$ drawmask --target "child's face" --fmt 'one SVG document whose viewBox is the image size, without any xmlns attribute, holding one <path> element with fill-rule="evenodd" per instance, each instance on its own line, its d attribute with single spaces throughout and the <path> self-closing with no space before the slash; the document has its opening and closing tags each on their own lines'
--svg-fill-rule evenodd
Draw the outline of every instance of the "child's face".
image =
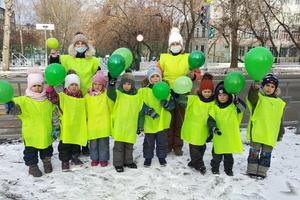
<svg viewBox="0 0 300 200">
<path fill-rule="evenodd" d="M 80 41 L 79 41 L 77 42 L 76 42 L 74 47 L 76 48 L 83 47 L 87 47 L 87 46 L 84 42 Z"/>
<path fill-rule="evenodd" d="M 206 98 L 208 98 L 212 96 L 212 90 L 208 89 L 205 89 L 201 91 L 202 96 Z"/>
<path fill-rule="evenodd" d="M 263 90 L 266 95 L 272 95 L 275 91 L 276 88 L 274 84 L 270 83 L 268 83 L 263 86 Z"/>
<path fill-rule="evenodd" d="M 103 90 L 104 86 L 101 84 L 97 83 L 93 83 L 93 89 L 98 92 Z"/>
<path fill-rule="evenodd" d="M 218 101 L 221 103 L 226 103 L 228 101 L 229 97 L 226 93 L 222 93 L 218 95 Z"/>
<path fill-rule="evenodd" d="M 160 76 L 156 74 L 155 74 L 151 76 L 150 81 L 153 85 L 154 84 L 160 81 Z"/>
<path fill-rule="evenodd" d="M 123 88 L 125 92 L 129 92 L 130 91 L 132 86 L 131 83 L 127 82 L 126 81 L 123 85 Z"/>
<path fill-rule="evenodd" d="M 79 91 L 79 86 L 75 83 L 71 83 L 73 84 L 70 84 L 68 88 L 70 92 L 75 93 Z"/>
<path fill-rule="evenodd" d="M 32 91 L 36 93 L 40 93 L 44 90 L 43 89 L 42 85 L 33 85 L 31 88 Z"/>
</svg>

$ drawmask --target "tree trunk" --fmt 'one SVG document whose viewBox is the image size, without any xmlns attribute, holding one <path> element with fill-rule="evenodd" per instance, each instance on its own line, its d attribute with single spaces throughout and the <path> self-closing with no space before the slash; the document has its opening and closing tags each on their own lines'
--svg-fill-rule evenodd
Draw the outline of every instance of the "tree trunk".
<svg viewBox="0 0 300 200">
<path fill-rule="evenodd" d="M 3 60 L 3 71 L 8 71 L 9 69 L 9 59 L 10 41 L 10 33 L 11 17 L 13 12 L 12 7 L 13 9 L 13 0 L 5 0 L 5 14 L 4 29 L 3 46 L 3 50 L 2 54 Z"/>
<path fill-rule="evenodd" d="M 237 68 L 238 66 L 238 43 L 237 36 L 238 38 L 237 32 L 238 28 L 237 13 L 237 4 L 236 0 L 231 0 L 230 3 L 231 21 L 231 61 L 230 68 Z"/>
</svg>

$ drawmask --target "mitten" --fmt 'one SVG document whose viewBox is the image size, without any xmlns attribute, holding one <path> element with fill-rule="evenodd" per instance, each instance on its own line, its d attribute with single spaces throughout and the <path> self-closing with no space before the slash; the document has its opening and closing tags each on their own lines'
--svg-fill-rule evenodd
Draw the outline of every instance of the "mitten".
<svg viewBox="0 0 300 200">
<path fill-rule="evenodd" d="M 222 135 L 221 131 L 216 127 L 214 128 L 213 129 L 213 133 L 214 133 L 220 136 Z"/>
</svg>

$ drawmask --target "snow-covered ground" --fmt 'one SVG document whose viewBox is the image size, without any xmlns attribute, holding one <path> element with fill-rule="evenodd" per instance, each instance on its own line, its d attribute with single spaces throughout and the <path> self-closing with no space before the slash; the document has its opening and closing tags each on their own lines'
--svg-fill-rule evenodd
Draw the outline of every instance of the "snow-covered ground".
<svg viewBox="0 0 300 200">
<path fill-rule="evenodd" d="M 57 147 L 57 141 L 54 145 L 55 149 L 53 160 L 54 170 L 51 174 L 44 175 L 40 178 L 35 178 L 28 175 L 28 170 L 23 161 L 23 147 L 22 143 L 4 144 L 0 145 L 0 199 L 24 199 L 28 200 L 37 199 L 49 200 L 64 199 L 95 199 L 108 200 L 112 199 L 133 200 L 151 200 L 169 200 L 232 199 L 236 200 L 251 199 L 258 199 L 256 200 L 268 199 L 272 200 L 276 199 L 285 200 L 300 199 L 300 135 L 295 135 L 295 129 L 286 128 L 286 133 L 284 136 L 283 141 L 279 143 L 273 152 L 271 166 L 267 178 L 263 180 L 252 179 L 245 175 L 249 145 L 244 144 L 244 153 L 241 155 L 234 155 L 235 162 L 233 170 L 234 172 L 234 177 L 228 177 L 220 168 L 221 174 L 218 176 L 212 175 L 209 164 L 211 157 L 211 143 L 209 143 L 205 156 L 205 161 L 208 171 L 204 176 L 186 166 L 189 160 L 188 145 L 184 144 L 184 156 L 178 157 L 172 154 L 167 157 L 168 166 L 160 168 L 156 156 L 153 160 L 153 165 L 149 168 L 143 168 L 142 146 L 143 136 L 138 137 L 134 152 L 134 158 L 138 165 L 138 169 L 131 169 L 125 168 L 125 173 L 117 173 L 114 169 L 111 162 L 107 168 L 95 167 L 90 167 L 89 161 L 89 157 L 82 157 L 85 163 L 83 168 L 69 172 L 62 172 L 58 158 Z M 242 129 L 243 140 L 245 141 L 245 129 Z M 114 142 L 111 139 L 111 150 Z M 42 170 L 42 165 L 40 161 L 40 167 Z"/>
</svg>

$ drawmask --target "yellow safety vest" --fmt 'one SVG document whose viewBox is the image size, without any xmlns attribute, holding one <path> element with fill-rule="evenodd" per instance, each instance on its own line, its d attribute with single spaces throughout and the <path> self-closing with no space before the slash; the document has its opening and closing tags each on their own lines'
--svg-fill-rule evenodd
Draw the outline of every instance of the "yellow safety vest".
<svg viewBox="0 0 300 200">
<path fill-rule="evenodd" d="M 163 73 L 163 79 L 167 81 L 172 89 L 173 86 L 175 81 L 178 77 L 187 75 L 189 73 L 189 69 L 188 58 L 189 54 L 185 53 L 186 54 L 181 54 L 174 56 L 170 54 L 166 53 L 160 55 L 160 59 L 159 61 L 161 69 L 162 67 Z"/>
<path fill-rule="evenodd" d="M 112 135 L 115 141 L 117 141 L 129 143 L 134 144 L 136 141 L 136 137 L 138 125 L 138 117 L 143 105 L 142 99 L 139 93 L 135 95 L 130 95 L 123 93 L 118 90 L 117 91 L 117 96 L 113 110 L 112 117 Z"/>
<path fill-rule="evenodd" d="M 154 96 L 151 88 L 146 87 L 140 89 L 139 92 L 142 97 L 144 103 L 151 108 L 152 108 L 156 111 L 155 112 L 159 114 L 159 117 L 155 119 L 147 115 L 145 116 L 144 127 L 144 132 L 147 133 L 156 133 L 163 130 L 170 128 L 171 116 L 170 112 L 165 109 L 160 105 L 160 101 Z M 171 99 L 170 98 L 169 96 L 167 100 Z"/>
<path fill-rule="evenodd" d="M 106 91 L 104 93 L 100 94 L 97 96 L 91 96 L 88 94 L 85 95 L 86 106 L 87 116 L 88 138 L 88 140 L 93 140 L 95 139 L 107 137 L 111 135 L 111 115 L 113 107 L 113 101 L 108 98 Z"/>
<path fill-rule="evenodd" d="M 210 111 L 210 116 L 211 116 L 215 119 L 217 128 L 221 131 L 222 135 L 221 136 L 214 134 L 213 140 L 213 144 L 214 150 L 216 154 L 221 154 L 242 153 L 243 151 L 243 147 L 241 138 L 240 133 L 240 124 L 242 116 L 242 113 L 237 114 L 237 109 L 233 102 L 230 105 L 225 108 L 219 108 L 216 103 L 213 105 L 211 110 Z"/>
<path fill-rule="evenodd" d="M 62 109 L 61 122 L 61 131 L 60 140 L 65 144 L 77 144 L 82 146 L 86 146 L 87 142 L 87 127 L 86 116 L 85 99 L 83 98 L 77 98 L 69 96 L 62 92 L 59 93 L 60 108 Z"/>
<path fill-rule="evenodd" d="M 201 101 L 199 97 L 195 95 L 189 95 L 183 124 L 181 131 L 181 138 L 190 144 L 196 145 L 200 146 L 205 144 L 209 133 L 209 129 L 207 123 L 208 118 L 209 116 L 209 112 L 212 107 L 215 103 L 214 101 L 206 103 L 206 102 Z"/>
<path fill-rule="evenodd" d="M 61 64 L 65 67 L 66 71 L 70 70 L 71 69 L 75 70 L 80 79 L 81 88 L 80 88 L 84 95 L 86 94 L 92 83 L 92 78 L 97 71 L 100 61 L 100 59 L 95 57 L 81 58 L 77 58 L 70 55 L 61 55 L 60 58 Z"/>
<path fill-rule="evenodd" d="M 282 99 L 278 98 L 274 98 L 261 95 L 263 94 L 258 93 L 258 101 L 253 114 L 252 112 L 252 106 L 247 97 L 247 104 L 249 108 L 250 112 L 250 119 L 248 124 L 247 135 L 247 139 L 251 141 L 268 145 L 274 147 L 276 144 L 280 128 L 281 121 L 286 103 Z M 252 128 L 250 127 L 252 123 Z"/>
<path fill-rule="evenodd" d="M 26 147 L 34 147 L 40 149 L 44 149 L 50 146 L 53 142 L 52 135 L 52 113 L 55 107 L 49 100 L 37 101 L 29 97 L 24 96 L 20 96 L 13 99 L 16 104 L 20 106 L 22 113 L 18 116 L 22 122 L 22 137 Z"/>
</svg>

